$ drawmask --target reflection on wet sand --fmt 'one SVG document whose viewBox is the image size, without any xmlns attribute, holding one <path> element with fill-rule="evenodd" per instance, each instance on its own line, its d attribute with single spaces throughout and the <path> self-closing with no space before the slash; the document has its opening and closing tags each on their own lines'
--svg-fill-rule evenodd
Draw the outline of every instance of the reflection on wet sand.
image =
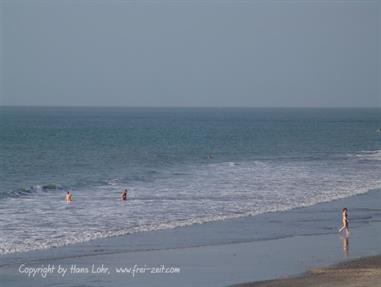
<svg viewBox="0 0 381 287">
<path fill-rule="evenodd" d="M 349 253 L 349 237 L 347 236 L 343 237 L 342 238 L 342 243 L 344 255 L 346 257 L 348 257 Z"/>
</svg>

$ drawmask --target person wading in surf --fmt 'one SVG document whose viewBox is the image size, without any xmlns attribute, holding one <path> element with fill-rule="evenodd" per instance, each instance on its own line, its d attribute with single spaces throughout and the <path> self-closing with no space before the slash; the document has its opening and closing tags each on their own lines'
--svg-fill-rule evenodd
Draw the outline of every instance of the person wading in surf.
<svg viewBox="0 0 381 287">
<path fill-rule="evenodd" d="M 65 201 L 67 202 L 71 202 L 72 200 L 72 193 L 68 191 L 67 192 L 65 196 Z"/>
<path fill-rule="evenodd" d="M 121 194 L 121 200 L 126 201 L 127 199 L 128 192 L 126 188 Z"/>
</svg>

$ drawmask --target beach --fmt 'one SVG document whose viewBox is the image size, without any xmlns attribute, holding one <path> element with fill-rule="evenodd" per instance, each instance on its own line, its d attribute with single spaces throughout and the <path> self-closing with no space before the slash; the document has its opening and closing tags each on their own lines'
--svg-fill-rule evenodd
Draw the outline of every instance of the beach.
<svg viewBox="0 0 381 287">
<path fill-rule="evenodd" d="M 305 286 L 341 286 L 335 280 L 342 278 L 335 273 L 335 277 L 331 279 L 330 270 L 323 267 L 369 256 L 375 256 L 381 253 L 381 211 L 378 206 L 381 196 L 381 192 L 377 190 L 364 194 L 314 206 L 276 213 L 167 230 L 140 233 L 92 241 L 86 243 L 39 251 L 1 256 L 0 275 L 6 286 L 102 286 L 120 286 L 124 284 L 131 286 L 223 286 L 295 276 L 310 270 L 314 270 L 301 279 L 297 278 L 271 282 L 279 285 L 265 285 L 270 283 L 259 283 L 252 286 L 297 286 L 292 282 L 307 282 Z M 373 275 L 365 280 L 377 280 L 379 259 L 364 259 L 335 267 L 348 274 L 348 279 L 352 276 L 361 277 L 359 283 L 368 284 L 361 276 L 362 272 Z M 337 233 L 336 228 L 340 222 L 340 208 L 343 204 L 349 208 L 352 226 L 347 249 L 342 238 Z M 48 265 L 65 267 L 68 271 L 63 277 L 54 272 L 43 278 L 40 273 L 30 277 L 25 272 L 25 268 L 47 267 Z M 316 226 L 321 219 L 313 220 L 320 214 L 326 214 L 327 218 L 336 216 L 337 222 L 325 221 L 326 231 L 304 234 L 306 230 L 300 228 L 300 224 L 308 223 Z M 282 238 L 275 236 L 261 238 L 257 235 L 264 232 L 264 228 L 271 228 L 274 234 L 282 226 L 289 228 L 295 227 L 291 232 L 297 234 L 296 230 L 303 230 L 303 233 Z M 171 273 L 152 273 L 148 269 L 153 267 L 158 268 L 173 268 Z M 118 273 L 116 269 L 131 268 L 130 272 Z M 108 268 L 109 273 L 97 273 L 92 271 Z M 88 268 L 88 273 L 74 271 Z M 348 285 L 351 286 L 378 286 L 371 285 Z M 215 237 L 219 237 L 220 241 L 215 242 Z M 354 265 L 358 270 L 351 270 Z M 141 268 L 147 268 L 144 273 Z M 19 269 L 22 264 L 24 269 Z M 341 270 L 345 267 L 347 271 Z"/>
<path fill-rule="evenodd" d="M 0 287 L 219 287 L 278 286 L 307 287 L 381 287 L 381 73 L 381 0 L 299 1 L 260 1 L 108 0 L 0 0 L 0 237 Z"/>
</svg>

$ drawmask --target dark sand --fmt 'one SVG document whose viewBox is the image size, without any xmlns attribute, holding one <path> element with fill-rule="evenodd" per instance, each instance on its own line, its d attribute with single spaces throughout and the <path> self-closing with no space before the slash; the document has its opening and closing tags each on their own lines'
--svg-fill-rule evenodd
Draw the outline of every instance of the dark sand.
<svg viewBox="0 0 381 287">
<path fill-rule="evenodd" d="M 381 256 L 376 256 L 374 257 L 368 257 L 348 262 L 342 263 L 332 267 L 324 268 L 316 268 L 311 270 L 302 276 L 282 279 L 235 285 L 237 287 L 303 287 L 307 286 L 322 287 L 339 287 L 343 286 L 350 287 L 374 287 L 381 286 Z"/>
</svg>

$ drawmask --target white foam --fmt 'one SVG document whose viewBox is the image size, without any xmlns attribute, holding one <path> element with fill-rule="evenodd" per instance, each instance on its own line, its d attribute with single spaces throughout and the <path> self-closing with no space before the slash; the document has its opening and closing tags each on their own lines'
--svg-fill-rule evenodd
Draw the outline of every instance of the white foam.
<svg viewBox="0 0 381 287">
<path fill-rule="evenodd" d="M 361 159 L 368 160 L 374 160 L 381 161 L 381 150 L 377 150 L 373 151 L 364 151 L 360 153 L 352 155 L 354 156 Z"/>
<path fill-rule="evenodd" d="M 9 216 L 0 218 L 0 254 L 4 254 L 55 247 L 102 238 L 139 232 L 173 228 L 269 212 L 281 211 L 297 207 L 308 206 L 365 192 L 369 190 L 381 187 L 380 171 L 381 161 L 364 160 L 364 155 L 375 157 L 380 151 L 352 154 L 345 159 L 313 161 L 302 160 L 296 161 L 265 161 L 212 163 L 202 166 L 190 166 L 176 176 L 162 177 L 150 182 L 136 182 L 129 185 L 129 199 L 126 203 L 119 200 L 120 191 L 126 187 L 117 179 L 110 180 L 107 184 L 73 191 L 74 201 L 70 204 L 63 203 L 64 191 L 45 193 L 43 197 L 31 194 L 21 198 L 5 198 L 0 201 L 0 210 Z"/>
</svg>

